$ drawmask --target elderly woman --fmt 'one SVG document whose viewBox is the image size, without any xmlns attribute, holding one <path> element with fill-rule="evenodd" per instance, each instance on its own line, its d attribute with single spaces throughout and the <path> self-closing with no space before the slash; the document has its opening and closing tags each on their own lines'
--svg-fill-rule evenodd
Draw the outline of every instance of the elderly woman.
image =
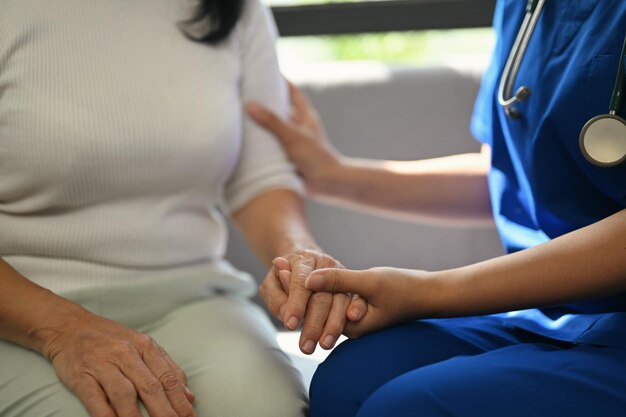
<svg viewBox="0 0 626 417">
<path fill-rule="evenodd" d="M 272 22 L 258 0 L 203 0 L 190 20 L 191 2 L 164 0 L 113 1 L 53 0 L 7 0 L 0 3 L 0 257 L 0 395 L 0 416 L 83 416 L 104 417 L 237 416 L 290 417 L 306 414 L 307 398 L 297 374 L 274 341 L 274 329 L 263 313 L 248 300 L 255 290 L 253 279 L 223 261 L 227 237 L 224 216 L 230 214 L 258 255 L 268 263 L 278 255 L 291 260 L 291 267 L 305 271 L 340 264 L 319 251 L 304 221 L 298 181 L 275 140 L 243 115 L 242 102 L 254 98 L 281 114 L 287 114 L 287 91 L 277 69 Z M 335 339 L 341 329 L 349 297 L 324 295 L 308 310 L 327 321 L 334 324 Z M 301 322 L 310 296 L 300 279 L 279 303 L 294 328 Z M 316 342 L 329 333 L 305 324 L 306 340 Z"/>
</svg>

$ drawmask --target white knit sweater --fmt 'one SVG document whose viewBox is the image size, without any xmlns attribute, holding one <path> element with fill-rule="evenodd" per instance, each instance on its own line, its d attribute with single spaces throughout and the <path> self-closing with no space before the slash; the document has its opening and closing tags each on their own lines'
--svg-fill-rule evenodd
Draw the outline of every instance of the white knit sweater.
<svg viewBox="0 0 626 417">
<path fill-rule="evenodd" d="M 216 47 L 193 42 L 184 37 L 175 23 L 188 16 L 190 0 L 1 0 L 0 5 L 0 256 L 26 277 L 55 291 L 118 283 L 143 278 L 183 279 L 190 276 L 208 275 L 222 264 L 227 234 L 221 211 L 237 210 L 268 189 L 301 187 L 277 142 L 245 116 L 241 103 L 254 99 L 266 103 L 283 115 L 287 112 L 287 97 L 273 48 L 275 33 L 268 12 L 255 0 L 247 0 L 243 17 L 226 43 Z M 220 277 L 214 285 L 228 288 L 239 285 Z"/>
</svg>

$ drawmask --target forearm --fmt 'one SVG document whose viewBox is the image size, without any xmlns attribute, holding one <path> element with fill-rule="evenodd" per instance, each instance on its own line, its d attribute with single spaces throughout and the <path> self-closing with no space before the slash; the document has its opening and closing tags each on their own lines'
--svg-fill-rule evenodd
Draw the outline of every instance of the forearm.
<svg viewBox="0 0 626 417">
<path fill-rule="evenodd" d="M 318 247 L 308 228 L 305 216 L 304 204 L 300 196 L 293 192 L 286 190 L 273 190 L 261 195 L 236 212 L 232 216 L 234 222 L 245 237 L 248 243 L 257 256 L 264 262 L 269 265 L 274 258 L 295 252 L 299 250 L 314 249 Z"/>
<path fill-rule="evenodd" d="M 488 152 L 464 154 L 418 161 L 382 161 L 345 158 L 337 169 L 315 184 L 314 195 L 326 201 L 395 216 L 403 216 L 417 221 L 436 222 L 448 224 L 491 224 L 492 217 L 487 179 L 489 164 Z"/>
<path fill-rule="evenodd" d="M 80 306 L 65 299 L 35 284 L 23 277 L 5 262 L 0 259 L 0 338 L 39 352 L 43 354 L 47 343 L 51 340 L 74 319 L 89 313 Z"/>
<path fill-rule="evenodd" d="M 454 270 L 435 273 L 435 278 L 438 282 L 431 314 L 437 316 L 473 315 L 516 310 L 541 306 L 556 305 L 626 292 L 626 209 L 601 221 L 533 248 Z"/>
</svg>

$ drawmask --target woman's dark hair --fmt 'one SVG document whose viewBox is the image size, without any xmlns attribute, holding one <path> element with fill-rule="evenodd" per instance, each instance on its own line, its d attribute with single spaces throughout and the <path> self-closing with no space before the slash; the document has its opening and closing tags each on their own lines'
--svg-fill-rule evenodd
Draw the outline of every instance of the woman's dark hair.
<svg viewBox="0 0 626 417">
<path fill-rule="evenodd" d="M 241 15 L 244 5 L 244 0 L 197 0 L 198 4 L 192 17 L 185 21 L 181 22 L 182 29 L 186 36 L 195 41 L 216 44 L 228 37 Z"/>
</svg>

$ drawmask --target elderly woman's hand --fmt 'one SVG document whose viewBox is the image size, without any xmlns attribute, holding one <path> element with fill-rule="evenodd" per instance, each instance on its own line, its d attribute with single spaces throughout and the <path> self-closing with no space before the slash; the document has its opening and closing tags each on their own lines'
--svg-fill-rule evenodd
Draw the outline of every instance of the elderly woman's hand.
<svg viewBox="0 0 626 417">
<path fill-rule="evenodd" d="M 188 387 L 185 374 L 169 357 L 165 351 L 150 337 L 107 319 L 86 312 L 82 317 L 72 317 L 63 331 L 44 344 L 43 353 L 51 360 L 59 379 L 80 399 L 92 417 L 142 417 L 137 400 L 141 400 L 151 417 L 189 417 L 196 416 L 192 404 L 194 397 Z"/>
<path fill-rule="evenodd" d="M 328 255 L 314 250 L 303 250 L 275 259 L 272 268 L 261 285 L 260 292 L 270 311 L 273 315 L 283 322 L 286 328 L 293 330 L 297 328 L 304 319 L 304 323 L 299 343 L 301 351 L 308 354 L 313 353 L 318 342 L 325 349 L 331 349 L 344 330 L 348 319 L 354 321 L 359 320 L 366 312 L 367 306 L 363 300 L 357 299 L 346 293 L 311 292 L 305 288 L 304 283 L 311 272 L 321 268 L 343 268 L 342 264 Z"/>
</svg>

